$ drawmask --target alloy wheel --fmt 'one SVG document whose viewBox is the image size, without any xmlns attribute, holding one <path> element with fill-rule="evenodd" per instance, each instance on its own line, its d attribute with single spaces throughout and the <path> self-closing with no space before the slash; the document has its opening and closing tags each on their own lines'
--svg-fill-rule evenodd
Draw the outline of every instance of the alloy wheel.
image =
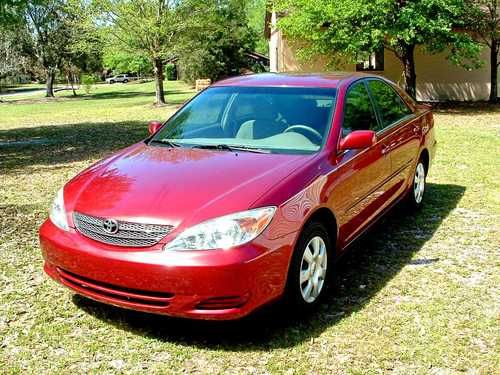
<svg viewBox="0 0 500 375">
<path fill-rule="evenodd" d="M 419 162 L 416 168 L 416 172 L 415 173 L 413 190 L 414 194 L 414 198 L 416 203 L 419 204 L 421 203 L 423 198 L 425 187 L 425 169 L 422 163 L 420 162 Z"/>
<path fill-rule="evenodd" d="M 327 251 L 325 241 L 319 236 L 315 236 L 310 240 L 305 249 L 302 258 L 300 270 L 300 275 L 299 279 L 301 294 L 305 302 L 312 303 L 319 297 L 324 285 L 327 268 Z"/>
</svg>

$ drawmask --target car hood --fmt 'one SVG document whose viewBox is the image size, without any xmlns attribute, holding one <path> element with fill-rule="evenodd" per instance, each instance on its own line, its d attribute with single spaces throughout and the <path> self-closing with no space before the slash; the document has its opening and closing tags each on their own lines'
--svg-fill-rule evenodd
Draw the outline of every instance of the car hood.
<svg viewBox="0 0 500 375">
<path fill-rule="evenodd" d="M 307 155 L 260 154 L 248 152 L 231 152 L 225 151 L 151 146 L 141 143 L 124 150 L 96 164 L 80 174 L 67 184 L 64 191 L 66 209 L 70 212 L 75 211 L 101 217 L 109 217 L 121 220 L 155 223 L 166 223 L 177 226 L 181 223 L 199 222 L 214 217 L 251 208 L 253 203 L 295 171 L 313 156 Z"/>
</svg>

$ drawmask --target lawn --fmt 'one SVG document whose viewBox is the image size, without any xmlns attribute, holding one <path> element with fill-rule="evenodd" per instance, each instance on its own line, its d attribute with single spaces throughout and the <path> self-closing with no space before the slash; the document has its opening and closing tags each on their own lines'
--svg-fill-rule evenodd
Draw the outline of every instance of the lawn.
<svg viewBox="0 0 500 375">
<path fill-rule="evenodd" d="M 353 373 L 470 373 L 491 374 L 500 372 L 500 232 L 500 107 L 465 107 L 438 110 L 435 116 L 439 149 L 430 175 L 425 207 L 418 214 L 410 215 L 401 208 L 395 210 L 360 242 L 336 269 L 335 282 L 319 311 L 303 321 L 288 319 L 272 308 L 240 322 L 220 323 L 186 321 L 132 312 L 96 303 L 77 296 L 57 285 L 43 274 L 37 231 L 58 188 L 80 170 L 107 154 L 144 137 L 149 119 L 165 119 L 181 103 L 194 93 L 180 82 L 167 84 L 169 106 L 153 107 L 153 88 L 152 83 L 100 86 L 88 95 L 72 98 L 65 93 L 55 100 L 36 98 L 10 100 L 0 106 L 0 368 L 7 373 L 58 373 L 119 372 L 175 373 L 186 372 L 213 373 Z"/>
</svg>

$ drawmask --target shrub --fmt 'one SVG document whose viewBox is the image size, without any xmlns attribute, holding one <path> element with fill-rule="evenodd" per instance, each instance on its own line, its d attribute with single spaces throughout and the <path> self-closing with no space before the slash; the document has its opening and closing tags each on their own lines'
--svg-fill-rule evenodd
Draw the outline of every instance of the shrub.
<svg viewBox="0 0 500 375">
<path fill-rule="evenodd" d="M 166 78 L 168 80 L 176 80 L 177 78 L 177 69 L 176 65 L 172 63 L 168 63 L 165 68 Z"/>
<path fill-rule="evenodd" d="M 93 85 L 98 81 L 96 77 L 94 75 L 84 74 L 82 77 L 82 83 L 86 94 L 90 94 L 93 88 Z"/>
</svg>

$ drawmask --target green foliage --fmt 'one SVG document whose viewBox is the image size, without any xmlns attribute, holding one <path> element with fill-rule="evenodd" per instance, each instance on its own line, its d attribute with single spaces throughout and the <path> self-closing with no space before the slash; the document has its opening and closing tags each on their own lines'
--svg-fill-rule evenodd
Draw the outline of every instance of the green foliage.
<svg viewBox="0 0 500 375">
<path fill-rule="evenodd" d="M 176 51 L 179 56 L 182 78 L 190 82 L 200 78 L 210 78 L 214 80 L 230 75 L 238 74 L 240 69 L 247 65 L 245 53 L 253 50 L 255 46 L 255 32 L 249 27 L 244 0 L 221 0 L 216 3 L 207 4 L 203 1 L 193 0 L 186 9 L 189 13 L 187 26 L 177 47 Z"/>
<path fill-rule="evenodd" d="M 23 72 L 26 67 L 28 61 L 21 53 L 19 49 L 19 38 L 18 40 L 19 33 L 12 29 L 5 28 L 5 29 L 0 28 L 0 80 L 9 75 L 12 75 Z"/>
<path fill-rule="evenodd" d="M 23 12 L 26 8 L 29 0 L 2 0 L 0 3 L 0 25 L 4 26 L 7 25 L 19 23 L 21 21 Z M 31 2 L 36 2 L 35 0 Z"/>
<path fill-rule="evenodd" d="M 479 42 L 488 46 L 491 47 L 493 41 L 500 42 L 500 5 L 498 0 L 465 0 L 466 4 L 466 12 L 464 15 L 463 22 L 469 30 L 474 32 Z"/>
<path fill-rule="evenodd" d="M 128 62 L 132 62 L 142 69 L 141 58 L 147 58 L 154 69 L 156 85 L 156 104 L 165 104 L 163 85 L 163 70 L 164 60 L 172 55 L 175 46 L 185 26 L 185 20 L 188 13 L 182 11 L 187 1 L 155 0 L 94 0 L 94 3 L 100 14 L 100 22 L 107 25 L 107 42 L 108 47 L 128 54 Z"/>
<path fill-rule="evenodd" d="M 93 75 L 88 74 L 84 74 L 83 76 L 82 74 L 82 82 L 84 90 L 88 96 L 88 94 L 90 94 L 93 88 L 93 84 L 94 86 L 98 81 L 97 77 L 96 77 Z"/>
<path fill-rule="evenodd" d="M 136 73 L 139 75 L 149 74 L 152 70 L 152 66 L 149 57 L 139 52 L 133 52 L 122 49 L 118 46 L 110 45 L 103 50 L 103 63 L 105 68 L 112 70 L 116 74 L 127 72 Z"/>
<path fill-rule="evenodd" d="M 466 11 L 463 18 L 463 23 L 481 45 L 488 47 L 490 51 L 490 102 L 495 103 L 498 101 L 498 69 L 500 66 L 500 5 L 498 0 L 465 0 L 466 4 Z"/>
<path fill-rule="evenodd" d="M 177 79 L 177 69 L 175 64 L 170 63 L 166 65 L 165 69 L 166 75 L 166 79 L 172 81 Z"/>
<path fill-rule="evenodd" d="M 87 15 L 88 5 L 87 0 L 39 0 L 26 2 L 25 6 L 20 13 L 16 24 L 11 27 L 15 32 L 17 51 L 28 63 L 26 69 L 36 76 L 43 76 L 47 83 L 47 96 L 53 96 L 52 83 L 56 74 L 63 71 L 67 77 L 76 75 L 80 71 L 100 71 L 100 42 L 96 35 L 94 26 Z"/>
<path fill-rule="evenodd" d="M 66 67 L 73 68 L 89 73 L 101 73 L 103 65 L 102 59 L 103 51 L 103 38 L 101 33 L 101 29 L 95 22 L 96 13 L 94 7 L 86 0 L 66 0 L 68 9 L 72 16 L 68 22 L 68 26 L 71 30 L 71 39 L 68 48 L 68 52 L 65 56 L 64 62 Z"/>
<path fill-rule="evenodd" d="M 288 9 L 287 16 L 281 19 L 279 24 L 286 34 L 308 42 L 303 48 L 309 55 L 318 53 L 327 54 L 333 51 L 339 53 L 353 61 L 360 52 L 373 52 L 382 46 L 394 51 L 399 58 L 404 54 L 407 46 L 423 45 L 431 53 L 440 52 L 451 46 L 450 54 L 457 55 L 465 49 L 476 50 L 471 39 L 467 34 L 455 32 L 454 28 L 464 9 L 464 0 L 423 0 L 405 1 L 383 0 L 331 0 L 321 1 L 299 0 L 277 0 L 278 9 Z"/>
<path fill-rule="evenodd" d="M 474 60 L 479 52 L 478 46 L 467 33 L 455 32 L 455 27 L 460 26 L 460 20 L 464 10 L 464 0 L 415 0 L 411 1 L 375 0 L 276 0 L 276 6 L 278 10 L 286 11 L 287 16 L 281 19 L 279 25 L 288 36 L 301 41 L 300 49 L 304 57 L 311 58 L 317 54 L 330 55 L 331 59 L 330 63 L 334 66 L 346 61 L 355 62 L 359 54 L 373 52 L 382 47 L 389 49 L 400 59 L 405 67 L 406 79 L 414 79 L 413 54 L 416 46 L 423 46 L 429 54 L 448 51 L 448 56 L 453 63 L 474 65 Z"/>
<path fill-rule="evenodd" d="M 268 40 L 264 37 L 265 19 L 267 0 L 249 0 L 247 5 L 248 23 L 254 34 L 256 38 L 255 49 L 256 52 L 266 55 L 268 55 L 269 51 Z"/>
</svg>

